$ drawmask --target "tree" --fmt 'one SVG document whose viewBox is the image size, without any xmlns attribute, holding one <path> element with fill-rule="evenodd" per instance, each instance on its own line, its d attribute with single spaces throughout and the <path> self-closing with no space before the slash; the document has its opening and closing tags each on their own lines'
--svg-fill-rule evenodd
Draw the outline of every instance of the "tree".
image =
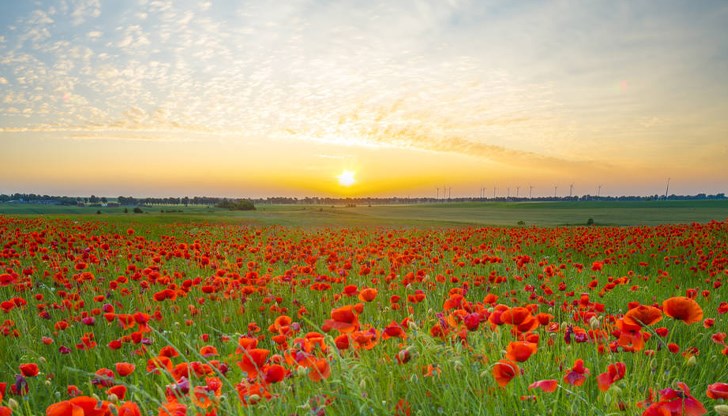
<svg viewBox="0 0 728 416">
<path fill-rule="evenodd" d="M 222 201 L 218 202 L 216 206 L 220 208 L 224 208 L 230 210 L 242 210 L 240 211 L 249 210 L 255 210 L 255 206 L 251 201 L 242 199 L 234 200 L 223 199 Z"/>
</svg>

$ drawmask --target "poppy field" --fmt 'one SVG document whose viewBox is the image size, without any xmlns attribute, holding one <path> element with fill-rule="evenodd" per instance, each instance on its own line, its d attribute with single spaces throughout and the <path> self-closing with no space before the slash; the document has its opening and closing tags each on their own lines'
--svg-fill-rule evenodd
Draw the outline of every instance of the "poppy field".
<svg viewBox="0 0 728 416">
<path fill-rule="evenodd" d="M 311 415 L 471 415 L 475 414 L 584 415 L 728 415 L 728 295 L 728 222 L 626 227 L 294 227 L 223 224 L 116 224 L 107 222 L 0 216 L 0 415 Z"/>
</svg>

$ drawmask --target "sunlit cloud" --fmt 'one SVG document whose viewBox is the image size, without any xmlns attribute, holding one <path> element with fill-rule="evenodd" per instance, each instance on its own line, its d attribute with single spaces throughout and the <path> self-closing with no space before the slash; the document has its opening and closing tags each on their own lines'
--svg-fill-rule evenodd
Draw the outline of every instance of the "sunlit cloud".
<svg viewBox="0 0 728 416">
<path fill-rule="evenodd" d="M 342 2 L 302 1 L 281 3 L 275 8 L 261 1 L 236 3 L 146 0 L 113 4 L 97 0 L 41 1 L 20 6 L 0 34 L 0 134 L 55 134 L 58 140 L 147 141 L 155 134 L 165 141 L 211 140 L 243 146 L 271 139 L 355 149 L 406 149 L 472 157 L 497 164 L 566 175 L 585 169 L 607 175 L 610 170 L 648 171 L 659 165 L 679 166 L 689 172 L 685 157 L 702 161 L 720 175 L 727 174 L 716 154 L 724 154 L 728 127 L 728 91 L 725 87 L 728 38 L 724 24 L 728 16 L 728 4 L 709 1 L 691 5 L 669 1 L 662 4 L 598 2 L 583 4 L 555 3 L 508 3 L 485 1 Z"/>
</svg>

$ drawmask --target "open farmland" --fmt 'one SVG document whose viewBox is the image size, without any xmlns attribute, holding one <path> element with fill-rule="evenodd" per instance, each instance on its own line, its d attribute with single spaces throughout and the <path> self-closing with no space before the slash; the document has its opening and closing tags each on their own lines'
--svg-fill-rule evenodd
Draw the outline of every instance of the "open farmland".
<svg viewBox="0 0 728 416">
<path fill-rule="evenodd" d="M 533 225 L 542 226 L 585 225 L 590 218 L 598 225 L 649 225 L 703 222 L 728 219 L 728 200 L 703 200 L 699 201 L 622 201 L 536 202 L 441 203 L 437 204 L 381 205 L 347 207 L 340 205 L 257 205 L 255 211 L 231 211 L 205 206 L 157 206 L 143 207 L 144 214 L 133 214 L 131 208 L 118 207 L 106 208 L 24 204 L 0 204 L 0 214 L 13 215 L 43 216 L 49 218 L 71 218 L 88 221 L 93 220 L 119 224 L 200 223 L 243 223 L 252 225 L 321 226 L 440 226 L 497 225 L 502 226 Z"/>
<path fill-rule="evenodd" d="M 155 221 L 156 214 L 83 217 L 0 216 L 0 299 L 2 306 L 0 389 L 3 404 L 19 415 L 70 415 L 77 407 L 87 414 L 286 414 L 629 414 L 699 414 L 724 402 L 728 394 L 727 304 L 724 285 L 728 268 L 728 222 L 625 227 L 424 227 L 356 226 L 283 227 L 274 225 Z"/>
</svg>

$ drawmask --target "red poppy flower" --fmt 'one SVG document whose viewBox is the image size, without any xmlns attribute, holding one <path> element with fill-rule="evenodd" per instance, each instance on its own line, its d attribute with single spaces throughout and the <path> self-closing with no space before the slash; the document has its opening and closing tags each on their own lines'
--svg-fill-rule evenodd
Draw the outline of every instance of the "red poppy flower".
<svg viewBox="0 0 728 416">
<path fill-rule="evenodd" d="M 708 386 L 706 393 L 707 397 L 714 399 L 728 399 L 728 383 L 715 383 Z"/>
<path fill-rule="evenodd" d="M 100 401 L 92 397 L 86 396 L 80 396 L 50 405 L 46 410 L 46 416 L 74 416 L 78 415 L 89 416 L 107 416 L 111 415 L 109 408 L 109 403 L 105 401 Z"/>
<path fill-rule="evenodd" d="M 146 370 L 149 373 L 156 373 L 162 370 L 166 370 L 167 372 L 171 372 L 173 368 L 173 364 L 169 357 L 165 356 L 157 356 L 159 357 L 154 357 L 148 360 Z"/>
<path fill-rule="evenodd" d="M 512 325 L 520 332 L 525 332 L 533 330 L 538 327 L 539 323 L 537 319 L 531 314 L 530 310 L 524 307 L 515 307 L 504 311 L 500 316 L 500 320 L 504 323 Z"/>
<path fill-rule="evenodd" d="M 640 305 L 630 310 L 623 316 L 623 321 L 628 324 L 636 326 L 649 326 L 660 321 L 662 318 L 662 311 L 656 307 L 644 305 Z"/>
<path fill-rule="evenodd" d="M 117 410 L 118 413 L 117 416 L 142 416 L 141 410 L 135 402 L 127 401 L 120 406 Z"/>
<path fill-rule="evenodd" d="M 20 364 L 19 368 L 21 373 L 26 377 L 34 377 L 38 375 L 39 373 L 39 369 L 37 364 L 35 363 L 22 363 L 24 364 Z"/>
<path fill-rule="evenodd" d="M 525 362 L 532 354 L 536 353 L 537 349 L 537 345 L 535 343 L 527 342 L 515 341 L 517 342 L 510 342 L 507 347 L 507 351 L 506 358 L 513 361 L 520 362 Z"/>
<path fill-rule="evenodd" d="M 262 369 L 266 361 L 270 351 L 266 349 L 260 349 L 257 348 L 244 351 L 242 359 L 236 363 L 242 370 L 246 372 L 249 379 L 254 379 Z"/>
<path fill-rule="evenodd" d="M 270 399 L 272 396 L 265 386 L 259 383 L 252 383 L 246 380 L 244 380 L 236 386 L 239 398 L 244 405 L 254 404 L 258 402 L 262 399 Z"/>
<path fill-rule="evenodd" d="M 665 300 L 663 303 L 663 310 L 665 314 L 675 319 L 680 320 L 687 324 L 699 322 L 703 319 L 703 311 L 696 301 L 687 297 L 673 297 Z"/>
<path fill-rule="evenodd" d="M 503 359 L 494 364 L 492 369 L 492 373 L 497 383 L 501 387 L 505 387 L 512 379 L 518 375 L 520 370 L 516 363 L 509 360 Z"/>
<path fill-rule="evenodd" d="M 625 376 L 626 370 L 626 364 L 622 362 L 618 362 L 613 364 L 608 365 L 607 372 L 600 374 L 597 378 L 598 386 L 601 391 L 605 391 L 616 381 L 621 379 Z"/>
<path fill-rule="evenodd" d="M 569 369 L 564 377 L 564 381 L 568 383 L 576 386 L 580 386 L 584 383 L 586 379 L 586 375 L 590 374 L 589 369 L 584 367 L 584 363 L 582 359 L 577 359 L 573 367 Z"/>
<path fill-rule="evenodd" d="M 179 356 L 179 352 L 173 347 L 169 345 L 168 345 L 161 348 L 159 354 L 157 355 L 172 358 L 178 357 Z"/>
<path fill-rule="evenodd" d="M 358 306 L 347 305 L 331 311 L 331 319 L 325 321 L 322 328 L 326 333 L 332 329 L 335 329 L 342 333 L 348 333 L 353 332 L 359 329 L 359 323 L 356 311 Z"/>
<path fill-rule="evenodd" d="M 308 355 L 299 362 L 300 365 L 304 367 L 309 369 L 308 376 L 311 381 L 317 382 L 323 379 L 327 379 L 330 375 L 330 366 L 328 362 L 325 358 L 317 358 L 317 357 Z"/>
<path fill-rule="evenodd" d="M 549 393 L 553 392 L 557 389 L 558 385 L 557 380 L 553 379 L 549 379 L 547 380 L 543 380 L 537 381 L 528 386 L 529 389 L 539 388 L 545 392 Z"/>
<path fill-rule="evenodd" d="M 133 373 L 135 369 L 135 365 L 130 363 L 122 362 L 120 362 L 115 364 L 115 369 L 117 374 L 121 377 L 125 377 Z"/>
<path fill-rule="evenodd" d="M 126 396 L 127 388 L 123 385 L 115 385 L 107 390 L 107 394 L 111 395 L 112 394 L 116 395 L 118 399 L 123 400 L 124 400 L 125 396 Z"/>
<path fill-rule="evenodd" d="M 174 397 L 170 399 L 159 408 L 159 415 L 170 416 L 187 416 L 187 406 L 183 404 L 178 402 Z"/>
<path fill-rule="evenodd" d="M 264 376 L 263 378 L 266 383 L 276 383 L 281 381 L 288 375 L 288 371 L 282 366 L 278 364 L 273 364 L 264 368 Z"/>
<path fill-rule="evenodd" d="M 218 351 L 216 347 L 209 345 L 207 345 L 200 348 L 200 355 L 207 358 L 216 356 L 218 355 Z"/>
<path fill-rule="evenodd" d="M 382 338 L 385 340 L 394 337 L 402 339 L 406 339 L 406 334 L 403 328 L 396 322 L 392 321 L 382 332 Z"/>
<path fill-rule="evenodd" d="M 660 391 L 660 400 L 650 405 L 642 415 L 663 415 L 678 416 L 682 415 L 687 416 L 701 416 L 708 412 L 701 403 L 691 395 L 688 387 L 685 383 L 677 382 L 678 390 L 667 388 Z"/>
<path fill-rule="evenodd" d="M 358 297 L 361 301 L 368 302 L 372 302 L 376 297 L 378 293 L 377 289 L 371 288 L 366 288 L 361 290 L 358 296 Z"/>
</svg>

